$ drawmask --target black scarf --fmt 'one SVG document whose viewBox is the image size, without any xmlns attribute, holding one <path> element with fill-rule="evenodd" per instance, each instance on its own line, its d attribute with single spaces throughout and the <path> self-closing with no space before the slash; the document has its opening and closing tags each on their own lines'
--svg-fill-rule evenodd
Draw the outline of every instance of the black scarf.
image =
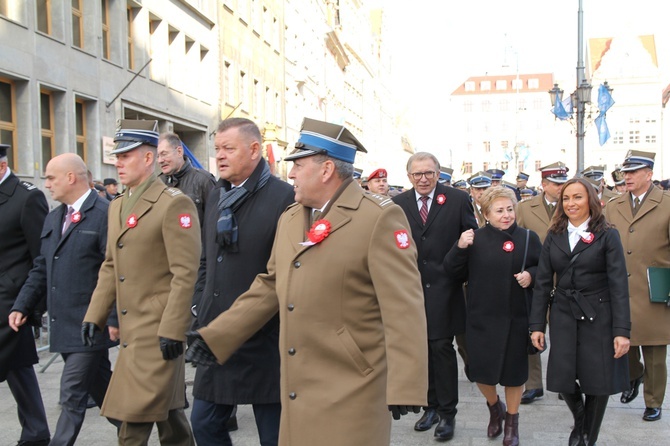
<svg viewBox="0 0 670 446">
<path fill-rule="evenodd" d="M 238 225 L 234 212 L 252 195 L 266 185 L 271 176 L 270 168 L 263 158 L 259 164 L 251 175 L 242 186 L 230 188 L 228 183 L 225 187 L 220 187 L 220 196 L 218 202 L 218 208 L 220 215 L 217 224 L 217 243 L 225 250 L 231 252 L 238 252 Z"/>
</svg>

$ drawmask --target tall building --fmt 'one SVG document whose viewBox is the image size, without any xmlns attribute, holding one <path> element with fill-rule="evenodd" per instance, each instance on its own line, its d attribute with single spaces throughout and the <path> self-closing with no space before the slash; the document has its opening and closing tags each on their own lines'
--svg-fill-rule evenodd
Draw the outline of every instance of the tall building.
<svg viewBox="0 0 670 446">
<path fill-rule="evenodd" d="M 0 140 L 13 146 L 8 161 L 13 171 L 23 178 L 41 186 L 45 166 L 52 157 L 64 152 L 76 152 L 85 160 L 95 178 L 115 177 L 114 158 L 108 155 L 113 145 L 112 141 L 119 119 L 155 119 L 159 121 L 159 130 L 177 132 L 200 160 L 208 158 L 211 134 L 217 122 L 219 106 L 219 53 L 216 0 L 35 0 L 5 0 L 0 2 L 0 40 L 2 44 L 0 63 Z"/>
</svg>

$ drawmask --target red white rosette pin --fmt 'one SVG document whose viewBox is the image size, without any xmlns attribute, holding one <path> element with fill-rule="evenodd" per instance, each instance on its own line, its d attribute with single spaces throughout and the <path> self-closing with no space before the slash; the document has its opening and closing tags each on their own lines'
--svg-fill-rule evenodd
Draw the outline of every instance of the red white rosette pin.
<svg viewBox="0 0 670 446">
<path fill-rule="evenodd" d="M 132 228 L 133 228 L 137 225 L 138 219 L 137 221 L 137 217 L 135 214 L 131 214 L 127 219 L 126 223 L 127 227 Z"/>
<path fill-rule="evenodd" d="M 322 219 L 314 222 L 307 234 L 308 241 L 300 243 L 304 246 L 311 246 L 317 244 L 321 242 L 328 237 L 331 229 L 331 225 L 329 221 L 324 219 Z"/>
<path fill-rule="evenodd" d="M 82 217 L 80 212 L 78 211 L 76 212 L 74 212 L 71 216 L 71 222 L 75 224 L 79 222 L 80 221 Z"/>
<path fill-rule="evenodd" d="M 446 202 L 446 198 L 444 194 L 439 194 L 436 198 L 436 200 L 437 204 L 442 205 Z"/>
<path fill-rule="evenodd" d="M 504 242 L 502 247 L 504 251 L 508 252 L 512 252 L 514 249 L 514 243 L 511 241 L 507 241 L 505 242 Z"/>
<path fill-rule="evenodd" d="M 593 233 L 587 232 L 582 232 L 580 235 L 581 240 L 585 243 L 588 244 L 592 243 L 594 239 L 595 238 Z"/>
</svg>

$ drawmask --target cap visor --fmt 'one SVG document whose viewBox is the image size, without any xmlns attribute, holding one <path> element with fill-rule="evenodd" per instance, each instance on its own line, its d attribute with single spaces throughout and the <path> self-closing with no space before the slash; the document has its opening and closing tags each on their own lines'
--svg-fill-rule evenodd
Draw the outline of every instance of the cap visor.
<svg viewBox="0 0 670 446">
<path fill-rule="evenodd" d="M 323 151 L 308 150 L 296 149 L 296 150 L 283 159 L 285 160 L 283 161 L 292 161 L 296 159 L 307 157 L 321 153 L 323 153 Z"/>
<path fill-rule="evenodd" d="M 114 155 L 127 152 L 136 148 L 144 144 L 143 142 L 133 141 L 118 141 L 110 154 Z"/>
</svg>

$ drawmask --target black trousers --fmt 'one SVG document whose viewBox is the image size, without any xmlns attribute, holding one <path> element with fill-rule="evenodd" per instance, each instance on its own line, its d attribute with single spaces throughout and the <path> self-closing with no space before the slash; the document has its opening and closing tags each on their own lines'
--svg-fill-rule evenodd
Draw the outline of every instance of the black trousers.
<svg viewBox="0 0 670 446">
<path fill-rule="evenodd" d="M 112 373 L 107 349 L 102 350 L 67 353 L 62 353 L 64 364 L 60 386 L 60 403 L 62 410 L 57 423 L 56 430 L 50 444 L 52 446 L 73 446 L 84 421 L 87 407 L 88 394 L 92 397 L 98 407 L 102 405 Z M 118 429 L 121 425 L 121 421 L 109 420 Z"/>
<path fill-rule="evenodd" d="M 454 337 L 446 338 L 428 341 L 428 357 L 429 375 L 427 401 L 429 405 L 425 408 L 436 410 L 442 418 L 453 419 L 457 413 L 458 395 L 458 367 L 456 353 L 453 345 Z"/>
<path fill-rule="evenodd" d="M 191 423 L 196 441 L 199 446 L 228 446 L 232 444 L 226 425 L 236 405 L 224 405 L 198 399 L 194 399 L 191 415 Z M 269 404 L 252 404 L 259 436 L 259 445 L 264 446 L 277 446 L 278 442 L 281 411 L 281 403 L 273 403 Z"/>
<path fill-rule="evenodd" d="M 45 411 L 41 394 L 35 372 L 32 366 L 16 368 L 9 371 L 6 378 L 9 388 L 17 404 L 18 417 L 22 430 L 20 440 L 28 442 L 30 441 L 49 440 L 50 434 Z"/>
</svg>

